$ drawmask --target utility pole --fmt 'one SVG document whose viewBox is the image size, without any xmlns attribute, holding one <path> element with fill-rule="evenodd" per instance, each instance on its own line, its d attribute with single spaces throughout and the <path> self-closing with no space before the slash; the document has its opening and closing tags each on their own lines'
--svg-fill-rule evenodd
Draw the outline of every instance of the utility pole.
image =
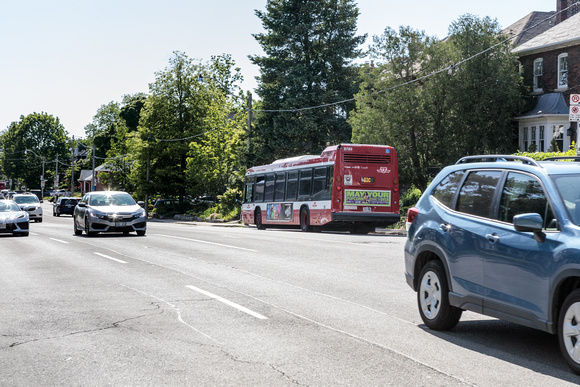
<svg viewBox="0 0 580 387">
<path fill-rule="evenodd" d="M 147 149 L 148 156 L 147 159 L 146 180 L 146 186 L 145 207 L 145 211 L 146 219 L 148 219 L 149 194 L 149 190 L 150 168 L 150 157 L 151 135 L 151 129 L 149 128 L 148 142 Z"/>
<path fill-rule="evenodd" d="M 92 174 L 91 191 L 95 191 L 96 190 L 95 179 L 95 145 L 93 142 L 92 149 Z"/>
<path fill-rule="evenodd" d="M 248 91 L 248 107 L 247 130 L 247 154 L 246 163 L 249 168 L 253 162 L 253 160 L 250 160 L 252 152 L 251 143 L 251 137 L 252 133 L 251 129 L 252 113 L 252 93 Z"/>
<path fill-rule="evenodd" d="M 58 154 L 56 154 L 56 168 L 54 184 L 53 183 L 55 192 L 57 190 L 58 190 L 59 183 L 58 166 Z"/>
<path fill-rule="evenodd" d="M 74 170 L 75 166 L 74 157 L 74 134 L 72 137 L 71 156 L 71 164 L 72 166 L 71 171 L 72 169 L 71 178 L 71 197 L 75 196 L 74 195 Z"/>
</svg>

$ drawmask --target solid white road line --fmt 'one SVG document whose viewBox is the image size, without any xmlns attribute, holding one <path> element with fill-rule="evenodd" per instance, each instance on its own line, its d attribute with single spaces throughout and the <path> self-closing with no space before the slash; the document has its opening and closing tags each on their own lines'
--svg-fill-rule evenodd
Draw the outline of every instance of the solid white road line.
<svg viewBox="0 0 580 387">
<path fill-rule="evenodd" d="M 159 234 L 155 234 L 155 235 L 163 237 L 177 239 L 189 241 L 206 244 L 235 249 L 247 251 L 252 252 L 257 252 L 257 250 L 249 249 L 235 246 L 218 243 L 200 240 L 189 238 L 173 236 L 169 235 Z"/>
<path fill-rule="evenodd" d="M 125 264 L 128 262 L 115 258 L 111 257 L 101 253 L 96 252 L 93 254 L 95 254 L 104 258 L 115 261 L 121 263 Z"/>
<path fill-rule="evenodd" d="M 267 317 L 260 314 L 242 306 L 233 302 L 216 295 L 209 292 L 196 287 L 195 286 L 187 285 L 186 287 L 209 297 L 217 300 L 225 304 L 233 307 L 239 310 L 259 319 L 268 319 Z"/>
<path fill-rule="evenodd" d="M 61 243 L 65 244 L 69 244 L 69 242 L 53 238 L 48 238 L 51 240 Z"/>
</svg>

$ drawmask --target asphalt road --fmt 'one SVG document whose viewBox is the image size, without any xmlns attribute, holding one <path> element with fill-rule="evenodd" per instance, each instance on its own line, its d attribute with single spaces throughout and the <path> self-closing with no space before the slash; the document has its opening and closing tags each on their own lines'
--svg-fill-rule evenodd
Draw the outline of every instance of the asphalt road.
<svg viewBox="0 0 580 387">
<path fill-rule="evenodd" d="M 49 204 L 45 203 L 44 223 L 32 223 L 30 237 L 0 236 L 0 386 L 60 385 L 73 386 L 182 386 L 245 385 L 260 386 L 552 386 L 579 385 L 580 378 L 570 373 L 559 353 L 555 336 L 467 312 L 455 331 L 434 333 L 423 326 L 417 311 L 416 296 L 405 283 L 403 259 L 404 237 L 388 235 L 359 236 L 341 233 L 302 233 L 296 230 L 278 230 L 150 222 L 146 236 L 111 234 L 89 237 L 74 235 L 70 216 L 53 217 Z"/>
</svg>

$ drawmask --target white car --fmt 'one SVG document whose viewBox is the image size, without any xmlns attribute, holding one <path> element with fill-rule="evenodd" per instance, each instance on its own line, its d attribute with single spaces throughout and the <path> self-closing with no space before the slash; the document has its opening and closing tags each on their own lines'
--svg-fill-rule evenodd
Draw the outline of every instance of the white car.
<svg viewBox="0 0 580 387">
<path fill-rule="evenodd" d="M 30 220 L 34 220 L 36 222 L 42 222 L 43 217 L 43 213 L 41 205 L 39 200 L 37 196 L 31 193 L 15 194 L 12 199 L 20 208 L 22 210 L 28 213 Z"/>
<path fill-rule="evenodd" d="M 29 236 L 29 217 L 27 212 L 21 210 L 19 206 L 13 200 L 0 200 L 0 233 L 11 233 L 15 235 Z"/>
</svg>

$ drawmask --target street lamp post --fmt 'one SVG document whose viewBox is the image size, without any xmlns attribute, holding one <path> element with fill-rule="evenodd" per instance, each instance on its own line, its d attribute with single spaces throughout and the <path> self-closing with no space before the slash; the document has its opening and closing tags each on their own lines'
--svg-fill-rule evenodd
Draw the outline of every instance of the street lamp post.
<svg viewBox="0 0 580 387">
<path fill-rule="evenodd" d="M 34 152 L 35 151 L 29 149 L 25 149 L 24 153 L 25 153 L 26 156 L 27 152 L 29 152 L 33 153 L 36 157 L 38 157 L 42 159 L 42 174 L 40 179 L 41 185 L 41 197 L 44 197 L 44 190 L 45 182 L 44 178 L 45 170 L 45 158 L 44 156 L 40 156 Z"/>
</svg>

